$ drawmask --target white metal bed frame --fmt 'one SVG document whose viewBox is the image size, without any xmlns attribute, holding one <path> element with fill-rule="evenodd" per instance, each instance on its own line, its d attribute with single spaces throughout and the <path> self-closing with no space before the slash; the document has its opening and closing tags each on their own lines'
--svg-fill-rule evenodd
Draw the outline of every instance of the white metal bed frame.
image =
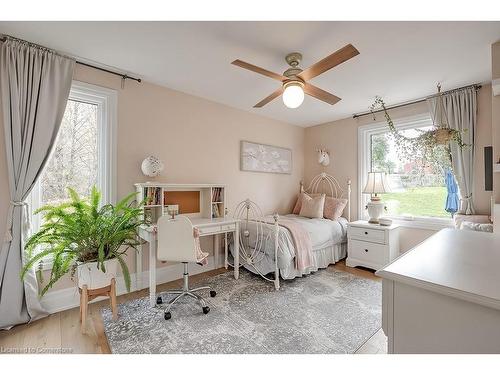
<svg viewBox="0 0 500 375">
<path fill-rule="evenodd" d="M 238 204 L 234 212 L 233 217 L 240 220 L 240 236 L 239 240 L 240 262 L 240 267 L 245 265 L 251 267 L 262 277 L 268 281 L 273 282 L 276 290 L 280 289 L 278 256 L 279 250 L 279 216 L 276 212 L 273 216 L 273 223 L 269 223 L 264 217 L 258 205 L 249 199 L 247 199 Z M 350 221 L 351 211 L 350 199 L 351 193 L 351 180 L 347 179 L 347 188 L 343 189 L 336 178 L 324 172 L 313 177 L 307 189 L 305 189 L 301 180 L 300 185 L 300 193 L 304 193 L 312 194 L 323 193 L 331 197 L 347 199 L 347 220 Z M 256 264 L 265 256 L 265 252 L 260 250 L 265 249 L 266 244 L 272 240 L 274 241 L 274 255 L 275 269 L 273 279 L 263 274 Z M 249 241 L 250 235 L 248 228 L 250 220 L 256 228 L 256 242 L 253 248 L 249 246 Z M 268 234 L 264 235 L 264 228 L 268 229 Z"/>
</svg>

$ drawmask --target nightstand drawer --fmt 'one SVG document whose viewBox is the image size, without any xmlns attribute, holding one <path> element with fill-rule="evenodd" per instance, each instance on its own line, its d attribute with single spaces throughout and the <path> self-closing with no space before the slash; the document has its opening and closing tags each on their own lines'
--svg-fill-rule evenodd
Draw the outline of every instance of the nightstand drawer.
<svg viewBox="0 0 500 375">
<path fill-rule="evenodd" d="M 377 243 L 384 244 L 386 243 L 385 231 L 383 230 L 352 226 L 349 226 L 348 232 L 349 238 Z"/>
<path fill-rule="evenodd" d="M 387 259 L 388 253 L 387 246 L 379 244 L 362 241 L 354 240 L 350 240 L 348 252 L 348 256 L 356 259 L 368 262 L 382 265 L 387 263 Z"/>
</svg>

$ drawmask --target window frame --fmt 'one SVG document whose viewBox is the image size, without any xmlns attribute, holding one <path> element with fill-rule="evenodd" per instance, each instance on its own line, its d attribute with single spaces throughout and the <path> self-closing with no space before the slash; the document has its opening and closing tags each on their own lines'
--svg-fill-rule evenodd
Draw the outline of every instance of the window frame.
<svg viewBox="0 0 500 375">
<path fill-rule="evenodd" d="M 97 186 L 101 192 L 103 204 L 116 203 L 116 150 L 117 116 L 117 92 L 115 90 L 75 80 L 72 83 L 68 100 L 78 101 L 93 104 L 98 106 L 97 114 L 98 130 L 97 138 L 99 155 L 98 166 Z M 40 178 L 38 178 L 29 196 L 30 216 L 33 231 L 40 229 L 40 215 L 34 215 L 33 212 L 40 207 L 41 193 L 41 189 Z M 42 270 L 51 270 L 52 264 L 51 258 L 46 258 L 43 263 Z"/>
<path fill-rule="evenodd" d="M 387 122 L 383 121 L 377 123 L 360 126 L 358 128 L 358 216 L 360 220 L 367 220 L 368 216 L 365 207 L 370 195 L 361 193 L 367 180 L 368 173 L 371 169 L 371 136 L 389 132 Z M 409 216 L 387 216 L 395 222 L 403 226 L 425 229 L 441 229 L 453 226 L 453 219 L 449 218 Z M 433 125 L 431 117 L 429 113 L 422 114 L 406 117 L 393 120 L 395 127 L 399 130 L 404 130 Z"/>
</svg>

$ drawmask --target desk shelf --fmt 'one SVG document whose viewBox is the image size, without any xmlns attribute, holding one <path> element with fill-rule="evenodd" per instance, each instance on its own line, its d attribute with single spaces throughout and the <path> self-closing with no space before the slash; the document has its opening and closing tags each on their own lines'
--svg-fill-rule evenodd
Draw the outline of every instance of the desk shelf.
<svg viewBox="0 0 500 375">
<path fill-rule="evenodd" d="M 147 202 L 143 207 L 144 211 L 144 216 L 150 224 L 155 224 L 160 216 L 168 214 L 164 207 L 170 205 L 178 205 L 178 213 L 185 215 L 191 218 L 205 218 L 209 219 L 218 218 L 225 218 L 227 209 L 226 200 L 226 186 L 223 184 L 180 184 L 158 183 L 147 182 L 147 183 L 135 183 L 137 198 L 137 202 Z"/>
</svg>

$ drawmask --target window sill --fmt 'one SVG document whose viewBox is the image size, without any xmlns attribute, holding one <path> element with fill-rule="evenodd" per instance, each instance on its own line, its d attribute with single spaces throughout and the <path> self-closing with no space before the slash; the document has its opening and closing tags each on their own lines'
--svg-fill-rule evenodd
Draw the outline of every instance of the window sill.
<svg viewBox="0 0 500 375">
<path fill-rule="evenodd" d="M 402 227 L 429 230 L 438 231 L 442 229 L 449 228 L 454 228 L 454 224 L 453 219 L 449 218 L 411 218 L 393 217 L 389 217 L 396 224 Z"/>
</svg>

